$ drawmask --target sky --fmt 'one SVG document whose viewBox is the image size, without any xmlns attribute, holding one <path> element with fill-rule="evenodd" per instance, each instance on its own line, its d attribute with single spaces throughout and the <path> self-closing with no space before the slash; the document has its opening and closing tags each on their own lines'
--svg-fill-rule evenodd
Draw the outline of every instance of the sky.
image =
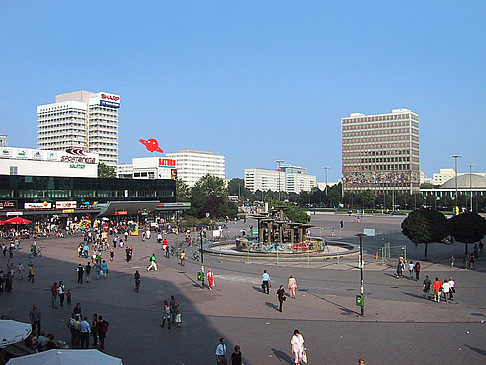
<svg viewBox="0 0 486 365">
<path fill-rule="evenodd" d="M 430 177 L 441 168 L 453 168 L 452 154 L 461 154 L 458 171 L 467 172 L 469 163 L 475 163 L 474 171 L 486 173 L 485 135 L 486 61 L 486 1 L 476 1 L 281 1 L 4 1 L 0 2 L 0 133 L 8 135 L 9 146 L 36 148 L 36 106 L 54 102 L 56 94 L 78 90 L 113 92 L 120 95 L 119 136 L 120 162 L 151 155 L 138 140 L 156 138 L 166 153 L 184 148 L 204 150 L 226 155 L 226 178 L 243 177 L 245 168 L 276 168 L 275 160 L 305 167 L 324 182 L 324 166 L 329 166 L 328 181 L 336 181 L 341 175 L 341 118 L 355 112 L 368 114 L 389 112 L 396 108 L 408 108 L 420 115 L 421 169 Z"/>
</svg>

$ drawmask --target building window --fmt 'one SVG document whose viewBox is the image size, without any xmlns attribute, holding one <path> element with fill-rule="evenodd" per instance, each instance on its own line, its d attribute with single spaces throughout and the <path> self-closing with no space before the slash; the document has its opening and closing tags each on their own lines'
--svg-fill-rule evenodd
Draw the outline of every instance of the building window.
<svg viewBox="0 0 486 365">
<path fill-rule="evenodd" d="M 16 166 L 10 166 L 10 175 L 18 175 L 18 167 Z"/>
</svg>

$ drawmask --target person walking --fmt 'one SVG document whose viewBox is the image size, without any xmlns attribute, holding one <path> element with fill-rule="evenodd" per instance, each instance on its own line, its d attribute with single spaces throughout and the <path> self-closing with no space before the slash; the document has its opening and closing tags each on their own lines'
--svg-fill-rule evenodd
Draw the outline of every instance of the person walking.
<svg viewBox="0 0 486 365">
<path fill-rule="evenodd" d="M 78 264 L 76 271 L 77 271 L 77 283 L 82 285 L 83 283 L 83 272 L 84 272 L 83 268 L 81 264 Z"/>
<path fill-rule="evenodd" d="M 423 285 L 424 298 L 429 298 L 429 294 L 431 285 L 431 282 L 428 276 L 427 274 L 424 280 Z"/>
<path fill-rule="evenodd" d="M 106 260 L 103 260 L 101 266 L 102 271 L 103 275 L 104 278 L 106 279 L 108 272 L 108 268 Z"/>
<path fill-rule="evenodd" d="M 217 365 L 227 365 L 227 360 L 226 358 L 227 350 L 224 338 L 220 338 L 219 343 L 216 348 L 215 355 L 217 363 Z"/>
<path fill-rule="evenodd" d="M 111 248 L 110 251 L 110 261 L 113 262 L 114 260 L 115 253 L 113 248 Z"/>
<path fill-rule="evenodd" d="M 171 299 L 169 303 L 169 304 L 171 311 L 171 322 L 174 323 L 175 323 L 176 311 L 176 304 L 177 302 L 174 295 L 171 295 Z"/>
<path fill-rule="evenodd" d="M 296 365 L 300 365 L 302 362 L 304 350 L 304 339 L 302 335 L 300 333 L 298 329 L 295 329 L 291 341 L 291 352 L 294 356 L 294 362 Z"/>
<path fill-rule="evenodd" d="M 209 290 L 213 290 L 212 289 L 214 285 L 214 275 L 212 269 L 209 269 L 207 274 L 208 286 Z"/>
<path fill-rule="evenodd" d="M 279 288 L 276 292 L 276 298 L 279 303 L 279 311 L 282 312 L 282 310 L 283 302 L 286 300 L 284 286 L 282 285 L 281 284 Z"/>
<path fill-rule="evenodd" d="M 126 258 L 126 259 L 127 264 L 130 260 L 130 248 L 128 245 L 125 250 Z"/>
<path fill-rule="evenodd" d="M 403 276 L 403 264 L 402 262 L 398 262 L 396 271 L 397 273 L 397 279 L 398 279 Z"/>
<path fill-rule="evenodd" d="M 141 280 L 141 276 L 138 270 L 137 269 L 134 275 L 135 287 L 135 289 L 138 293 L 139 289 Z"/>
<path fill-rule="evenodd" d="M 230 365 L 243 365 L 242 358 L 242 354 L 240 350 L 240 346 L 239 345 L 235 345 L 234 350 L 230 357 Z"/>
<path fill-rule="evenodd" d="M 263 293 L 269 294 L 270 282 L 271 279 L 269 274 L 268 274 L 266 270 L 264 270 L 262 276 L 262 287 Z"/>
<path fill-rule="evenodd" d="M 23 275 L 25 271 L 25 268 L 23 264 L 19 262 L 17 269 L 18 270 L 19 278 L 18 280 L 22 280 L 23 279 Z"/>
<path fill-rule="evenodd" d="M 58 287 L 57 282 L 53 282 L 55 283 L 51 286 L 51 303 L 53 308 L 57 309 L 57 303 Z"/>
<path fill-rule="evenodd" d="M 179 302 L 177 301 L 176 300 L 175 307 L 175 311 L 176 313 L 175 318 L 175 322 L 176 326 L 180 328 L 182 323 L 181 314 L 181 307 Z"/>
<path fill-rule="evenodd" d="M 449 287 L 448 279 L 444 279 L 442 286 L 442 293 L 444 297 L 444 301 L 447 302 L 450 290 L 450 285 Z"/>
<path fill-rule="evenodd" d="M 416 281 L 419 281 L 420 280 L 420 276 L 421 266 L 420 262 L 417 261 L 414 266 L 415 275 L 416 277 Z"/>
<path fill-rule="evenodd" d="M 88 319 L 85 315 L 83 319 L 80 323 L 80 342 L 81 348 L 89 348 L 89 338 L 91 330 L 90 325 L 87 320 Z"/>
<path fill-rule="evenodd" d="M 296 279 L 291 275 L 290 275 L 288 283 L 289 293 L 290 291 L 290 297 L 294 299 L 296 298 L 296 290 L 297 286 Z"/>
<path fill-rule="evenodd" d="M 414 266 L 414 265 L 413 261 L 409 261 L 411 262 L 408 265 L 409 275 L 409 279 L 412 280 L 413 280 Z"/>
<path fill-rule="evenodd" d="M 448 281 L 449 287 L 449 300 L 454 300 L 455 287 L 455 283 L 451 277 Z"/>
<path fill-rule="evenodd" d="M 85 270 L 86 283 L 89 283 L 90 281 L 90 275 L 92 267 L 90 262 L 89 261 L 85 267 L 84 272 Z"/>
<path fill-rule="evenodd" d="M 63 307 L 64 300 L 65 294 L 65 287 L 62 281 L 59 281 L 59 284 L 57 290 L 57 294 L 58 292 L 60 306 Z"/>
<path fill-rule="evenodd" d="M 168 247 L 168 243 L 167 239 L 164 238 L 162 244 L 162 248 L 165 253 L 165 256 L 166 258 L 170 258 Z"/>
<path fill-rule="evenodd" d="M 170 320 L 171 313 L 171 309 L 169 304 L 167 300 L 164 300 L 163 305 L 163 319 L 161 325 L 162 329 L 165 325 L 166 319 L 167 321 L 169 331 L 171 328 L 171 318 Z"/>
<path fill-rule="evenodd" d="M 32 309 L 29 314 L 29 316 L 32 326 L 32 333 L 37 335 L 38 336 L 40 335 L 41 321 L 41 312 L 38 307 L 37 304 L 34 304 Z"/>
<path fill-rule="evenodd" d="M 434 297 L 434 301 L 440 302 L 440 298 L 441 294 L 440 293 L 442 286 L 442 284 L 438 278 L 436 276 L 434 283 L 433 282 Z"/>
<path fill-rule="evenodd" d="M 151 271 L 149 270 L 154 269 L 156 271 L 158 270 L 157 265 L 155 254 L 154 252 L 151 257 L 149 259 L 150 265 L 147 269 L 147 271 Z"/>
<path fill-rule="evenodd" d="M 108 322 L 104 320 L 101 314 L 98 318 L 97 328 L 98 336 L 100 343 L 100 349 L 102 350 L 104 349 L 106 334 L 108 330 L 109 324 Z"/>
<path fill-rule="evenodd" d="M 29 265 L 29 268 L 28 281 L 31 281 L 33 285 L 34 282 L 34 278 L 35 280 L 34 275 L 35 273 L 34 268 L 34 264 L 30 264 L 32 265 Z"/>
<path fill-rule="evenodd" d="M 180 264 L 181 266 L 185 266 L 185 257 L 186 255 L 184 250 L 183 250 L 180 255 Z"/>
</svg>

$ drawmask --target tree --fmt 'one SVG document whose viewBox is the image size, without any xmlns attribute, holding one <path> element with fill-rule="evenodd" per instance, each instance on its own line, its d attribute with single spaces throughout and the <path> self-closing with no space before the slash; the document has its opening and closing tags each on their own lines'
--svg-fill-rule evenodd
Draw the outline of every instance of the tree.
<svg viewBox="0 0 486 365">
<path fill-rule="evenodd" d="M 402 229 L 402 233 L 410 239 L 416 246 L 419 244 L 425 244 L 425 260 L 427 260 L 428 244 L 435 242 L 440 242 L 448 235 L 447 220 L 443 214 L 437 211 L 428 209 L 413 210 L 402 223 L 401 227 Z"/>
<path fill-rule="evenodd" d="M 179 202 L 189 202 L 191 197 L 190 195 L 191 195 L 190 189 L 186 183 L 182 180 L 178 179 L 176 179 L 176 200 Z"/>
<path fill-rule="evenodd" d="M 98 178 L 116 178 L 116 175 L 114 167 L 108 166 L 105 163 L 101 162 L 98 165 Z"/>
<path fill-rule="evenodd" d="M 478 214 L 469 212 L 468 213 L 464 213 L 451 217 L 448 221 L 448 225 L 450 233 L 454 238 L 457 241 L 465 244 L 465 253 L 467 256 L 468 248 L 468 244 L 477 242 L 483 238 L 486 234 L 486 220 Z"/>
<path fill-rule="evenodd" d="M 241 198 L 240 199 L 244 200 L 252 198 L 252 194 L 250 190 L 244 186 L 244 179 L 238 178 L 234 178 L 229 181 L 228 186 L 228 192 L 230 196 L 238 196 Z"/>
</svg>

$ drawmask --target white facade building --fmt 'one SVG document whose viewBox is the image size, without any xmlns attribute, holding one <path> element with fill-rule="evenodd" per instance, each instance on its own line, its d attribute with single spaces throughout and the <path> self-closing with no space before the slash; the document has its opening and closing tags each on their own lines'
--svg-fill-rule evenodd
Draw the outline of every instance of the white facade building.
<svg viewBox="0 0 486 365">
<path fill-rule="evenodd" d="M 246 188 L 253 192 L 258 190 L 263 191 L 280 191 L 288 193 L 295 193 L 299 194 L 302 191 L 310 191 L 312 188 L 317 187 L 316 176 L 307 174 L 307 169 L 298 166 L 288 165 L 281 165 L 280 170 L 254 169 L 245 169 L 245 174 L 244 179 Z"/>
<path fill-rule="evenodd" d="M 78 91 L 57 95 L 55 103 L 37 106 L 37 113 L 38 133 L 37 140 L 38 148 L 59 151 L 63 151 L 69 148 L 80 148 L 92 153 L 97 153 L 101 162 L 109 166 L 116 166 L 118 161 L 118 111 L 120 104 L 120 96 L 104 92 L 95 93 L 87 91 Z"/>
<path fill-rule="evenodd" d="M 8 147 L 2 147 L 0 150 L 0 175 L 15 175 L 38 176 L 73 177 L 87 177 L 96 178 L 98 171 L 98 165 L 99 155 L 85 152 L 80 149 L 68 149 L 65 151 L 56 151 L 35 149 Z"/>
<path fill-rule="evenodd" d="M 190 187 L 194 186 L 197 181 L 202 177 L 208 174 L 214 176 L 225 179 L 225 156 L 221 155 L 217 155 L 211 152 L 186 149 L 182 149 L 178 152 L 170 153 L 166 153 L 166 157 L 176 161 L 178 179 L 182 180 Z"/>
<path fill-rule="evenodd" d="M 6 147 L 8 146 L 7 135 L 1 134 L 0 135 L 0 147 Z"/>
<path fill-rule="evenodd" d="M 433 175 L 433 179 L 432 183 L 435 185 L 440 185 L 440 186 L 444 184 L 451 179 L 455 177 L 455 173 L 454 169 L 450 168 L 445 168 L 447 169 L 441 169 L 440 168 L 439 173 L 434 173 Z M 486 177 L 486 173 L 474 172 L 474 175 L 478 175 L 481 176 Z M 459 178 L 459 176 L 466 175 L 466 173 L 459 173 L 459 171 L 457 175 Z"/>
<path fill-rule="evenodd" d="M 176 165 L 176 161 L 173 159 L 154 157 L 147 157 L 143 158 L 133 158 L 131 164 L 121 164 L 117 165 L 117 177 L 120 178 L 147 179 L 176 179 L 177 175 Z"/>
</svg>

